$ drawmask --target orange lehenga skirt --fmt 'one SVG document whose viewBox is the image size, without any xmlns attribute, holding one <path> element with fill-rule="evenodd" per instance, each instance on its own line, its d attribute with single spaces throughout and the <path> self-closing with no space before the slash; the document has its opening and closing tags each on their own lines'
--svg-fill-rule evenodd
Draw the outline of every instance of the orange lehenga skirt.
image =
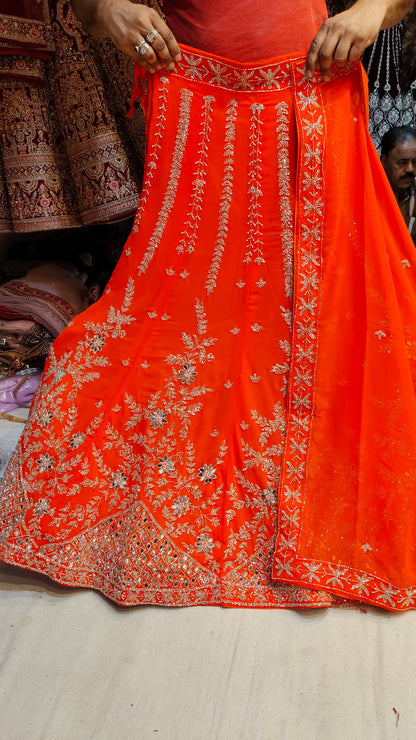
<svg viewBox="0 0 416 740">
<path fill-rule="evenodd" d="M 0 555 L 3 561 L 47 574 L 63 584 L 96 588 L 120 604 L 209 605 L 260 607 L 319 607 L 356 599 L 398 610 L 416 606 L 416 360 L 416 256 L 367 131 L 365 86 L 360 65 L 338 72 L 330 82 L 304 79 L 302 57 L 284 57 L 246 66 L 184 47 L 181 67 L 173 74 L 156 73 L 145 82 L 137 70 L 136 89 L 142 96 L 148 131 L 145 180 L 134 228 L 105 295 L 61 333 L 53 347 L 29 422 L 2 485 Z"/>
</svg>

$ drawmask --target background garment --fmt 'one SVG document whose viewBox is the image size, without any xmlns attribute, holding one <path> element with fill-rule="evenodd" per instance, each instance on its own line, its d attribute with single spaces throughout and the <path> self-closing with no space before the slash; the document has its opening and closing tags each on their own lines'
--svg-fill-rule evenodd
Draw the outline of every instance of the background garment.
<svg viewBox="0 0 416 740">
<path fill-rule="evenodd" d="M 81 27 L 72 10 L 69 0 L 52 0 L 48 5 L 45 1 L 33 4 L 41 9 L 45 18 L 42 28 L 49 44 L 47 54 L 38 52 L 38 33 L 34 35 L 32 18 L 12 18 L 20 30 L 19 46 L 10 44 L 10 17 L 1 14 L 3 47 L 0 56 L 0 126 L 1 148 L 0 177 L 0 232 L 29 232 L 80 226 L 118 220 L 132 216 L 136 209 L 142 180 L 144 127 L 140 113 L 132 120 L 126 117 L 133 78 L 133 62 L 108 42 L 95 42 Z"/>
<path fill-rule="evenodd" d="M 20 373 L 8 378 L 0 378 L 0 414 L 7 414 L 17 408 L 29 408 L 40 383 L 42 373 L 35 371 L 31 368 L 25 370 Z"/>
</svg>

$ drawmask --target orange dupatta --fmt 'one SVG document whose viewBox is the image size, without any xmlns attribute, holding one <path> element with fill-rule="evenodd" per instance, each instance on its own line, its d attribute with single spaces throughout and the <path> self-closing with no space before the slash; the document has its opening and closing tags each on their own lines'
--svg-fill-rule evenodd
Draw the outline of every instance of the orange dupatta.
<svg viewBox="0 0 416 740">
<path fill-rule="evenodd" d="M 307 173 L 303 183 L 299 183 L 295 280 L 293 361 L 291 370 L 289 422 L 280 492 L 280 527 L 272 577 L 327 590 L 395 610 L 415 606 L 416 590 L 416 414 L 415 391 L 416 367 L 416 258 L 414 248 L 367 131 L 365 77 L 357 66 L 348 78 L 338 77 L 328 86 L 320 87 L 316 103 L 306 108 L 307 114 L 298 116 L 301 162 Z M 318 173 L 317 161 L 323 161 L 318 177 L 313 181 L 309 159 L 312 128 L 315 132 L 313 172 Z"/>
</svg>

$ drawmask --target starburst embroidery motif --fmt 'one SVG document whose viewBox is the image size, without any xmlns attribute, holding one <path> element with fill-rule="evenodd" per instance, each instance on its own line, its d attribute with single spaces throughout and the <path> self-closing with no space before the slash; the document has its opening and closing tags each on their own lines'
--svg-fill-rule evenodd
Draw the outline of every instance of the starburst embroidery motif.
<svg viewBox="0 0 416 740">
<path fill-rule="evenodd" d="M 357 590 L 359 595 L 363 594 L 363 593 L 368 596 L 368 590 L 367 585 L 371 580 L 368 576 L 364 575 L 361 575 L 358 579 L 356 583 L 352 585 L 352 590 Z"/>
<path fill-rule="evenodd" d="M 237 80 L 234 85 L 234 89 L 243 89 L 241 90 L 253 89 L 254 85 L 253 77 L 254 71 L 250 71 L 245 69 L 240 72 L 235 72 Z"/>
<path fill-rule="evenodd" d="M 316 563 L 310 563 L 305 565 L 305 569 L 307 570 L 308 574 L 308 582 L 311 583 L 315 580 L 317 579 L 318 573 L 320 569 L 320 565 Z"/>
<path fill-rule="evenodd" d="M 314 138 L 318 138 L 318 136 L 322 136 L 324 132 L 323 127 L 322 116 L 320 116 L 315 120 L 304 121 L 306 135 L 312 139 Z"/>
<path fill-rule="evenodd" d="M 216 84 L 220 86 L 228 86 L 230 83 L 229 74 L 229 70 L 227 73 L 227 67 L 222 65 L 217 62 L 215 65 L 213 61 L 209 61 L 209 65 L 212 75 L 210 82 Z"/>
<path fill-rule="evenodd" d="M 311 88 L 307 94 L 300 92 L 298 96 L 298 100 L 302 110 L 313 107 L 319 107 L 319 103 L 317 97 L 317 93 L 316 88 Z"/>
<path fill-rule="evenodd" d="M 196 79 L 203 80 L 202 70 L 199 69 L 202 63 L 202 57 L 196 57 L 192 55 L 184 55 L 184 61 L 187 66 L 184 71 L 184 75 L 192 79 Z"/>
<path fill-rule="evenodd" d="M 279 70 L 273 70 L 270 68 L 266 70 L 260 70 L 260 75 L 265 81 L 264 87 L 269 88 L 269 89 L 273 87 L 280 90 L 281 85 L 278 78 Z"/>
</svg>

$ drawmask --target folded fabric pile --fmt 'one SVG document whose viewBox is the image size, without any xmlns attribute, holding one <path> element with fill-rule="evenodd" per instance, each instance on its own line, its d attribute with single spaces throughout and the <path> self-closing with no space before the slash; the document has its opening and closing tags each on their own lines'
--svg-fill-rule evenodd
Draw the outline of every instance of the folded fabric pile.
<svg viewBox="0 0 416 740">
<path fill-rule="evenodd" d="M 13 280 L 0 286 L 0 376 L 7 377 L 26 368 L 42 368 L 52 343 L 57 336 L 75 315 L 74 309 L 63 299 L 49 292 L 34 287 L 21 280 Z"/>
</svg>

